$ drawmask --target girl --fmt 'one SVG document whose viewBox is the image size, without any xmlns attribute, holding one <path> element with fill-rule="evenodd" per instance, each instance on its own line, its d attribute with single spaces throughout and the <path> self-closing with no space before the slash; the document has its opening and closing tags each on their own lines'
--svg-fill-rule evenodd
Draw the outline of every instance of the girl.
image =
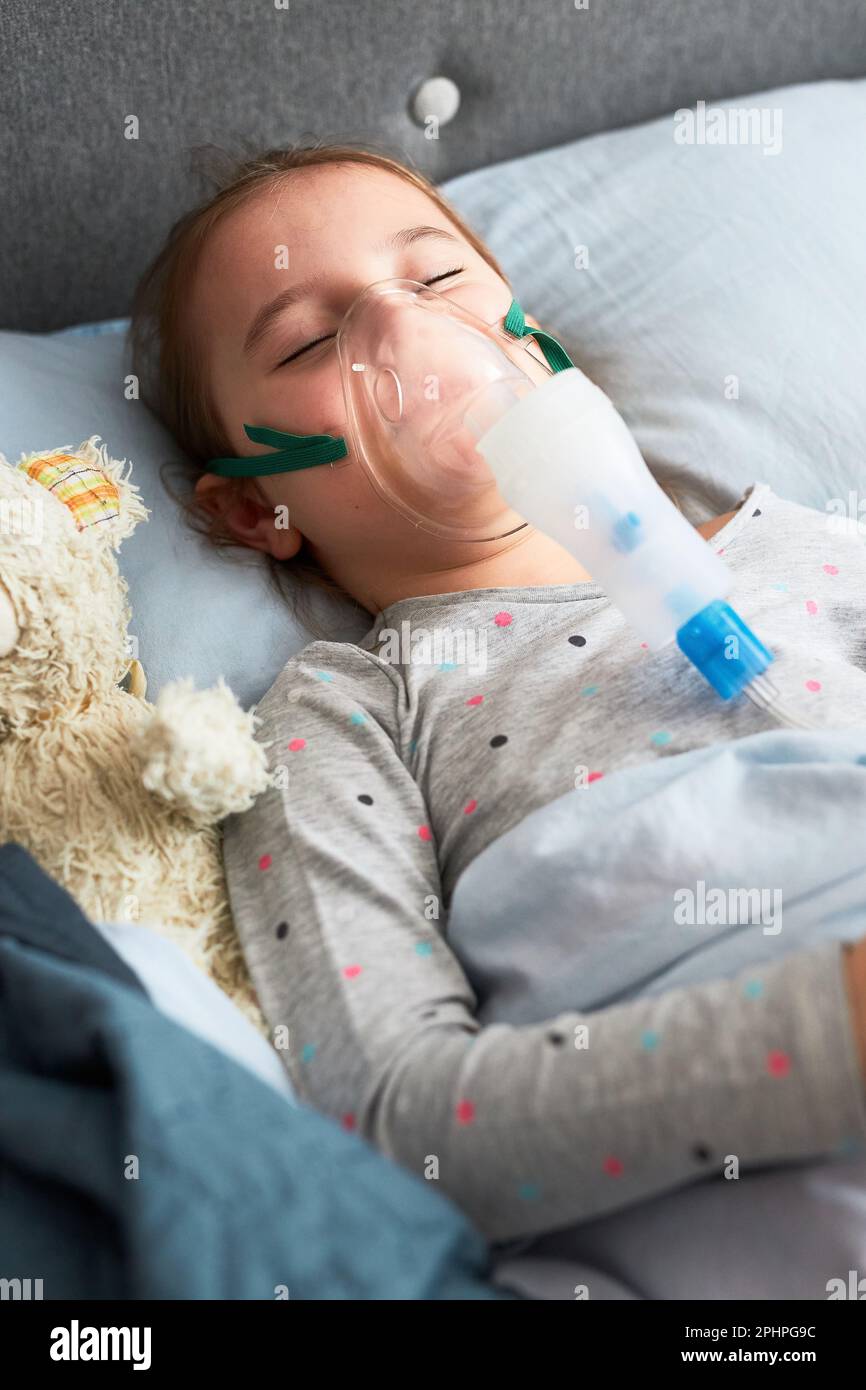
<svg viewBox="0 0 866 1390">
<path fill-rule="evenodd" d="M 562 1228 L 720 1171 L 725 1154 L 748 1166 L 831 1154 L 866 1133 L 866 941 L 802 951 L 738 976 L 581 1016 L 571 1012 L 535 1026 L 480 1028 L 473 992 L 447 941 L 447 908 L 458 875 L 488 843 L 534 809 L 572 788 L 575 763 L 600 774 L 770 726 L 747 701 L 726 706 L 675 659 L 649 683 L 645 652 L 574 557 L 531 528 L 471 551 L 417 530 L 386 505 L 355 466 L 225 479 L 207 468 L 216 457 L 262 454 L 244 433 L 244 422 L 302 434 L 347 433 L 333 337 L 347 308 L 367 284 L 395 276 L 425 282 L 492 322 L 507 314 L 513 291 L 495 258 L 433 187 L 416 173 L 375 153 L 334 147 L 270 152 L 241 166 L 212 199 L 180 220 L 139 288 L 134 317 L 140 376 L 157 373 L 150 400 L 198 468 L 196 495 L 216 538 L 267 552 L 281 572 L 338 588 L 372 617 L 361 643 L 314 642 L 291 660 L 257 708 L 273 766 L 285 769 L 285 781 L 225 827 L 225 856 L 236 925 L 265 1014 L 287 1043 L 281 1054 L 298 1094 L 424 1177 L 436 1178 L 495 1243 Z M 768 596 L 770 575 L 826 559 L 824 517 L 780 500 L 758 483 L 737 510 L 701 526 L 738 575 L 738 609 L 765 634 L 779 657 L 777 684 L 797 678 L 784 657 L 805 644 L 801 616 Z M 862 544 L 846 538 L 831 597 L 810 619 L 814 703 L 823 724 L 856 723 L 866 699 Z M 485 634 L 488 663 L 485 674 L 379 655 L 404 621 L 421 628 Z M 657 728 L 678 731 L 666 748 L 650 742 Z M 664 1047 L 639 1049 L 635 1039 L 664 1036 Z M 572 1043 L 581 1025 L 588 1029 L 589 1047 Z"/>
</svg>

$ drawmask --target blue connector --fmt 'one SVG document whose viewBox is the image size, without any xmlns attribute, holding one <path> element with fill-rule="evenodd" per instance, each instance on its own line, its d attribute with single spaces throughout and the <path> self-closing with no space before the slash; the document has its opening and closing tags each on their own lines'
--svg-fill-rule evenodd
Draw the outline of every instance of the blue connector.
<svg viewBox="0 0 866 1390">
<path fill-rule="evenodd" d="M 676 632 L 677 645 L 725 701 L 739 694 L 774 661 L 773 655 L 746 625 L 730 605 L 720 600 L 715 600 L 691 618 Z"/>
</svg>

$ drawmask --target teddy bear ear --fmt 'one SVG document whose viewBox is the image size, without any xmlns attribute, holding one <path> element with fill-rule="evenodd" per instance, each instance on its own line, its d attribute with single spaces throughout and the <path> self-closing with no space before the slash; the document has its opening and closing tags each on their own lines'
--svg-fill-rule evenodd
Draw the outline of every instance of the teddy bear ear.
<svg viewBox="0 0 866 1390">
<path fill-rule="evenodd" d="M 21 456 L 16 467 L 35 482 L 46 488 L 56 500 L 67 507 L 78 531 L 97 526 L 115 546 L 149 515 L 140 498 L 139 490 L 124 474 L 125 465 L 110 458 L 104 448 L 97 448 L 98 435 L 74 449 L 69 447 Z"/>
</svg>

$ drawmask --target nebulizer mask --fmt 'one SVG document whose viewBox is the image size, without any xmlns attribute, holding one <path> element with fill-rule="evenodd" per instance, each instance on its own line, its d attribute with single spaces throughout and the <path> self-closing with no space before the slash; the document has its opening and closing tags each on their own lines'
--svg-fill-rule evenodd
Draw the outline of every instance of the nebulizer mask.
<svg viewBox="0 0 866 1390">
<path fill-rule="evenodd" d="M 785 724 L 803 722 L 780 707 L 777 693 L 764 674 L 774 657 L 725 601 L 734 582 L 728 567 L 671 502 L 649 473 L 632 435 L 606 395 L 573 364 L 559 343 L 541 330 L 527 329 L 521 308 L 515 301 L 503 321 L 490 324 L 448 296 L 412 280 L 390 279 L 367 286 L 348 309 L 335 340 L 347 417 L 346 436 L 298 436 L 260 426 L 244 426 L 250 440 L 275 447 L 277 453 L 211 461 L 211 470 L 229 476 L 251 476 L 312 467 L 361 465 L 376 492 L 419 530 L 467 546 L 512 537 L 529 523 L 573 553 L 652 651 L 674 641 L 724 700 L 743 692 Z"/>
</svg>

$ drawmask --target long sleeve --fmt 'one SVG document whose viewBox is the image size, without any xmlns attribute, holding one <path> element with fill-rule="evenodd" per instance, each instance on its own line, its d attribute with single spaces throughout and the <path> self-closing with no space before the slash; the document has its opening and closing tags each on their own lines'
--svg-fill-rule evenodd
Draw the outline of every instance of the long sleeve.
<svg viewBox="0 0 866 1390">
<path fill-rule="evenodd" d="M 734 977 L 586 1014 L 568 1012 L 534 1026 L 479 1025 L 473 991 L 448 943 L 434 833 L 423 796 L 404 760 L 414 718 L 398 678 L 367 652 L 316 671 L 330 645 L 315 643 L 289 665 L 257 709 L 272 769 L 282 770 L 282 785 L 266 792 L 249 812 L 225 822 L 225 857 L 232 908 L 254 983 L 298 1097 L 356 1131 L 420 1177 L 438 1181 L 490 1240 L 502 1241 L 583 1221 L 723 1170 L 733 1155 L 743 1167 L 833 1154 L 866 1136 L 866 1104 L 849 1013 L 840 945 L 824 945 Z"/>
</svg>

